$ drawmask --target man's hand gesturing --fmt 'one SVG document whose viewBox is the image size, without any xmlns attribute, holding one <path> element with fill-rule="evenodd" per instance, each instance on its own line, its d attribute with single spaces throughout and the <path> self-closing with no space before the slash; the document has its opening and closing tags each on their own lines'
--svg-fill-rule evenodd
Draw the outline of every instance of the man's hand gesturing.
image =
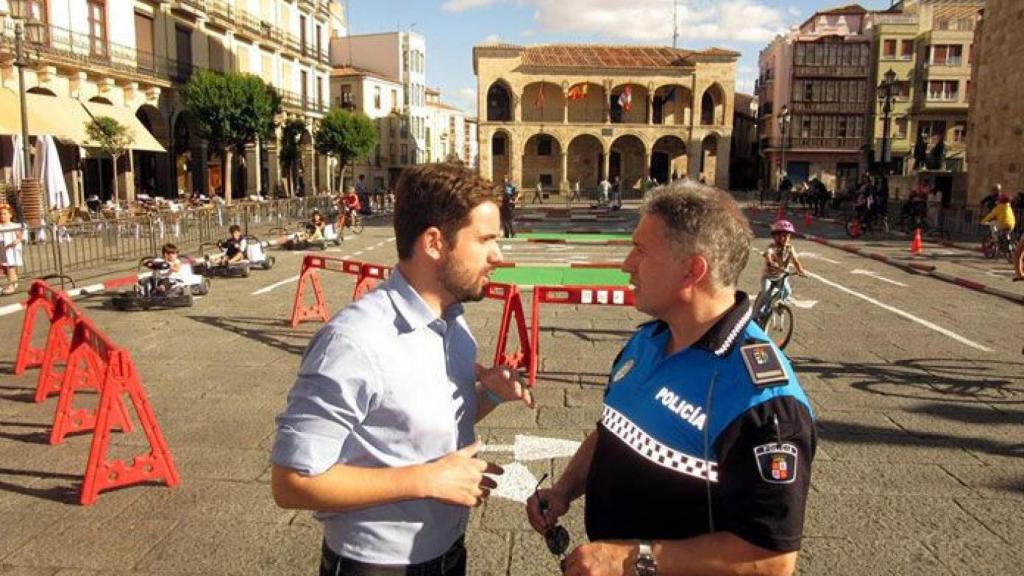
<svg viewBox="0 0 1024 576">
<path fill-rule="evenodd" d="M 426 486 L 427 497 L 449 504 L 471 507 L 480 505 L 489 495 L 491 490 L 497 487 L 497 483 L 484 474 L 501 475 L 504 469 L 497 465 L 475 457 L 483 444 L 478 440 L 469 446 L 447 455 L 427 465 Z"/>
</svg>

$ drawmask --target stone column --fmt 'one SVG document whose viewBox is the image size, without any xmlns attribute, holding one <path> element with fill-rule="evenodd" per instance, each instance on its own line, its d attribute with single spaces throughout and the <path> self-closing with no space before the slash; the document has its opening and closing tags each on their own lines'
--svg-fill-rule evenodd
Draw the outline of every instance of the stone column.
<svg viewBox="0 0 1024 576">
<path fill-rule="evenodd" d="M 604 151 L 602 159 L 603 169 L 603 173 L 600 175 L 602 179 L 610 179 L 610 173 L 609 175 L 610 165 L 610 155 L 611 151 L 610 148 Z"/>
<path fill-rule="evenodd" d="M 569 99 L 563 92 L 563 121 L 562 119 L 563 124 L 567 124 L 569 116 Z"/>
<path fill-rule="evenodd" d="M 246 145 L 244 154 L 246 171 L 246 192 L 251 193 L 258 192 L 261 187 L 261 168 L 259 154 L 259 140 L 254 143 L 250 143 Z"/>
<path fill-rule="evenodd" d="M 514 119 L 515 123 L 520 124 L 522 121 L 522 98 L 515 94 L 511 95 L 511 96 Z"/>
<path fill-rule="evenodd" d="M 724 190 L 729 190 L 730 183 L 729 174 L 729 170 L 731 150 L 731 136 L 720 136 L 718 139 L 718 148 L 716 156 L 716 172 L 713 176 L 713 181 L 711 175 L 707 175 L 709 182 Z"/>
<path fill-rule="evenodd" d="M 201 194 L 210 195 L 212 191 L 208 190 L 208 145 L 206 141 L 195 139 L 199 141 L 192 148 L 191 162 L 190 169 L 192 173 L 193 183 L 193 190 L 197 190 Z"/>
<path fill-rule="evenodd" d="M 650 176 L 650 171 L 651 159 L 652 155 L 651 151 L 645 148 L 644 155 L 644 160 L 643 171 L 642 176 L 645 182 Z M 671 172 L 671 166 L 670 168 L 670 174 Z"/>
<path fill-rule="evenodd" d="M 268 177 L 268 197 L 275 197 L 280 184 L 281 175 L 279 173 L 280 167 L 278 157 L 278 151 L 275 140 L 268 142 L 267 149 Z"/>
<path fill-rule="evenodd" d="M 560 193 L 567 194 L 569 189 L 568 176 L 568 151 L 562 151 L 560 160 L 561 170 L 561 177 L 559 185 Z"/>
<path fill-rule="evenodd" d="M 126 164 L 126 171 L 122 174 L 116 176 L 120 177 L 119 187 L 122 193 L 122 196 L 130 202 L 134 202 L 136 197 L 135 193 L 134 170 L 134 151 L 129 149 L 121 158 L 120 161 Z"/>
<path fill-rule="evenodd" d="M 301 149 L 301 157 L 302 175 L 301 180 L 305 187 L 305 196 L 313 196 L 316 192 L 315 183 L 314 160 L 313 148 L 310 145 Z"/>
<path fill-rule="evenodd" d="M 653 93 L 649 92 L 647 96 L 646 103 L 647 106 L 646 111 L 646 121 L 648 125 L 653 125 Z"/>
<path fill-rule="evenodd" d="M 687 155 L 688 163 L 686 174 L 688 178 L 695 181 L 699 179 L 701 163 L 703 155 L 702 144 L 701 139 L 693 139 L 689 142 Z"/>
</svg>

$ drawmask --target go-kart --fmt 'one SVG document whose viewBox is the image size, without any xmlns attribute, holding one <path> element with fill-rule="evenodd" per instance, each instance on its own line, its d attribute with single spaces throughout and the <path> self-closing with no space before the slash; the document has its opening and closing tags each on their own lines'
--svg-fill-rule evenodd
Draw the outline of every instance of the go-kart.
<svg viewBox="0 0 1024 576">
<path fill-rule="evenodd" d="M 206 255 L 193 266 L 193 271 L 197 274 L 207 277 L 225 277 L 229 278 L 248 277 L 251 269 L 256 268 L 267 270 L 271 269 L 275 262 L 275 258 L 266 254 L 261 243 L 258 238 L 251 236 L 244 236 L 242 240 L 242 248 L 245 257 L 241 260 L 228 263 L 224 263 L 224 253 L 212 256 Z M 224 242 L 214 244 L 204 244 L 200 246 L 200 253 L 206 246 L 215 247 L 224 250 Z"/>
<path fill-rule="evenodd" d="M 151 271 L 151 275 L 140 279 L 132 290 L 119 293 L 111 299 L 111 304 L 116 308 L 123 311 L 146 310 L 153 308 L 165 308 L 192 307 L 195 296 L 206 295 L 209 290 L 209 279 L 194 273 L 190 262 L 183 260 L 181 268 L 177 273 L 172 273 L 170 264 L 161 258 L 147 257 L 140 260 L 139 269 L 146 268 Z"/>
<path fill-rule="evenodd" d="M 320 238 L 309 233 L 308 229 L 304 232 L 294 233 L 280 246 L 287 250 L 324 250 L 328 244 L 332 244 L 336 246 L 340 246 L 342 239 L 336 231 L 333 224 L 325 224 Z"/>
</svg>

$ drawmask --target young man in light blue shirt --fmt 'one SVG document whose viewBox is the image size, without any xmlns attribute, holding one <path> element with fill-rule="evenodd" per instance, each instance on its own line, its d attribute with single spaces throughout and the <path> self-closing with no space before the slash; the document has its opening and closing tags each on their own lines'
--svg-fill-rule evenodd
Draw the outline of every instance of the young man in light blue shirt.
<svg viewBox="0 0 1024 576">
<path fill-rule="evenodd" d="M 451 165 L 432 164 L 406 170 L 398 184 L 394 218 L 399 262 L 388 280 L 334 317 L 313 339 L 304 356 L 285 411 L 277 420 L 278 429 L 272 455 L 272 489 L 281 507 L 316 511 L 325 528 L 320 575 L 377 574 L 416 574 L 424 576 L 460 576 L 465 573 L 466 555 L 463 540 L 470 508 L 483 502 L 497 484 L 484 474 L 500 474 L 502 469 L 475 456 L 481 445 L 475 438 L 473 424 L 504 400 L 520 400 L 532 409 L 533 397 L 511 372 L 501 367 L 486 368 L 476 363 L 476 343 L 463 317 L 462 302 L 480 300 L 489 275 L 502 258 L 497 242 L 501 231 L 494 186 L 468 170 Z"/>
</svg>

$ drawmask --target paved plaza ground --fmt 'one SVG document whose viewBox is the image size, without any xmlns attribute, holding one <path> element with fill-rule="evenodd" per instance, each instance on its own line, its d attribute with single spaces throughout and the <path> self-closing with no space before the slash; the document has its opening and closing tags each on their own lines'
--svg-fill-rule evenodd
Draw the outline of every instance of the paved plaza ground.
<svg viewBox="0 0 1024 576">
<path fill-rule="evenodd" d="M 1024 555 L 1024 318 L 1021 305 L 816 243 L 796 241 L 812 277 L 795 279 L 796 331 L 787 351 L 815 409 L 820 435 L 799 568 L 801 574 L 1001 575 L 1021 573 Z M 47 444 L 56 401 L 32 402 L 38 370 L 12 375 L 23 314 L 0 316 L 0 575 L 181 574 L 315 574 L 321 530 L 310 514 L 277 509 L 270 494 L 268 453 L 274 436 L 274 415 L 282 410 L 303 349 L 319 324 L 287 326 L 302 254 L 275 250 L 278 266 L 245 279 L 214 281 L 211 293 L 187 309 L 126 313 L 111 310 L 100 295 L 80 300 L 82 307 L 111 338 L 130 350 L 183 479 L 180 487 L 138 486 L 101 494 L 95 506 L 77 504 L 91 436 L 80 434 L 55 447 Z M 503 450 L 533 437 L 580 441 L 597 422 L 607 370 L 618 349 L 644 316 L 629 308 L 550 306 L 542 314 L 541 370 L 536 389 L 537 409 L 502 406 L 477 428 L 483 439 Z M 470 575 L 557 575 L 557 563 L 526 523 L 519 492 L 511 488 L 473 511 L 469 531 Z M 527 243 L 503 242 L 506 261 L 537 263 L 622 260 L 627 246 Z M 965 249 L 927 247 L 925 256 L 964 275 L 1016 289 L 1001 266 Z M 389 265 L 395 259 L 393 233 L 383 220 L 327 254 Z M 485 362 L 492 357 L 501 309 L 496 301 L 470 305 L 468 315 Z M 509 450 L 486 453 L 523 479 L 561 472 L 567 458 L 528 459 Z M 328 305 L 336 311 L 350 300 L 353 277 L 324 273 Z M 145 438 L 139 432 L 114 435 L 114 453 L 127 457 L 144 450 Z M 581 501 L 565 520 L 575 542 L 583 541 Z M 905 253 L 905 238 L 862 240 L 895 255 Z M 756 292 L 760 260 L 753 253 L 740 287 Z M 839 227 L 815 221 L 812 233 L 839 239 Z M 765 228 L 758 225 L 757 249 L 766 246 Z M 632 226 L 636 213 L 625 209 L 623 226 Z"/>
</svg>

